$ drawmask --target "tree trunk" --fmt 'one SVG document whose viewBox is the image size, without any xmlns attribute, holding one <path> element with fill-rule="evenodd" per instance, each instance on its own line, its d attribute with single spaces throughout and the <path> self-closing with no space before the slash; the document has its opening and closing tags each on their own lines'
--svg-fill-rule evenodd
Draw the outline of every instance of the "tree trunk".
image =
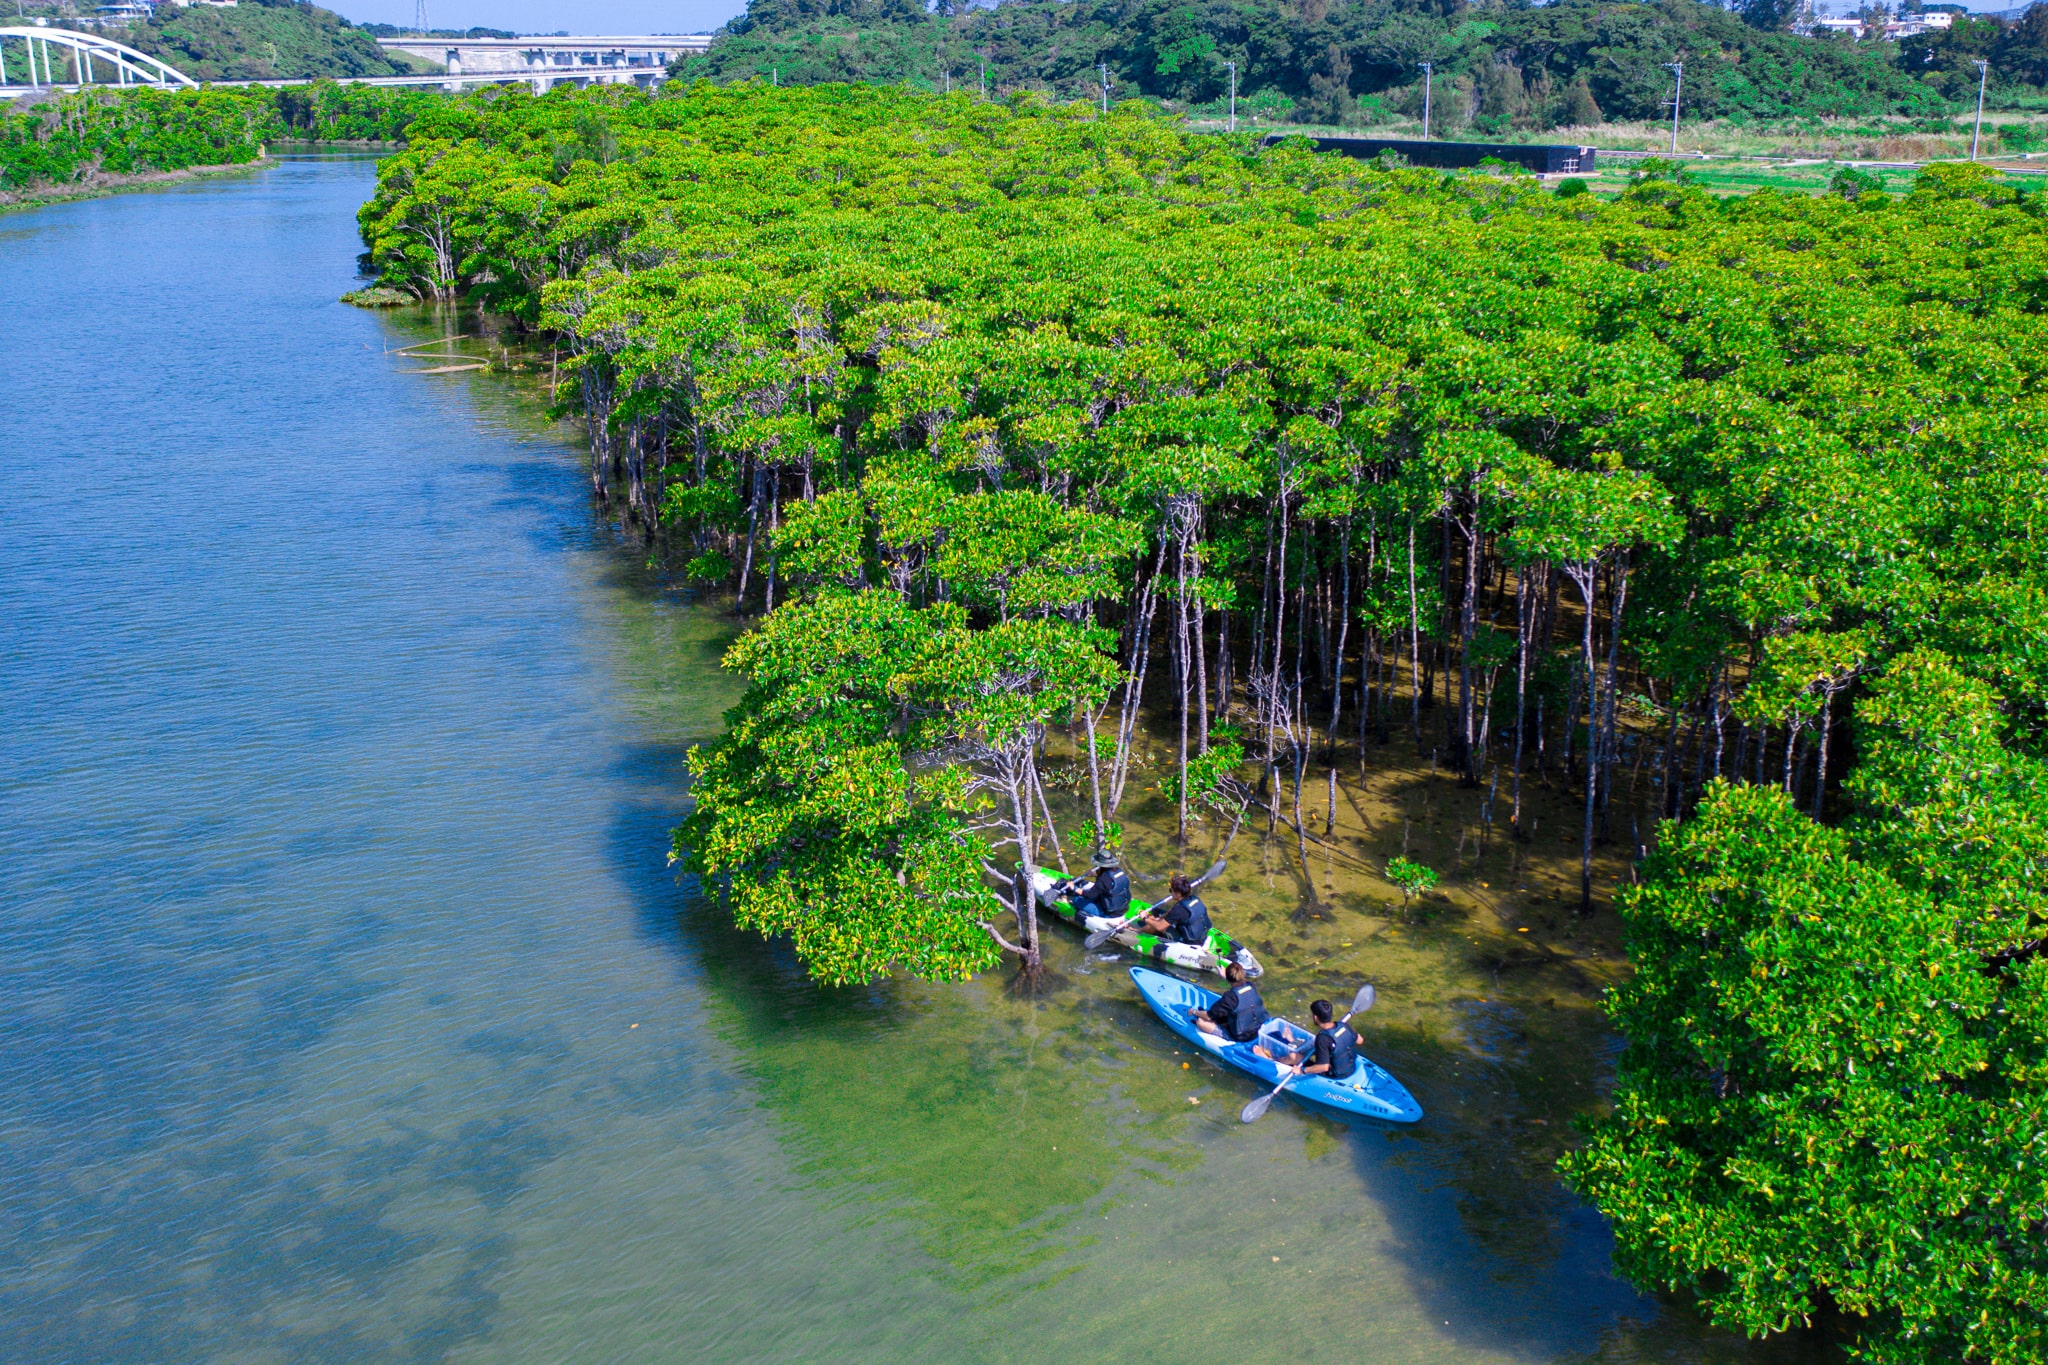
<svg viewBox="0 0 2048 1365">
<path fill-rule="evenodd" d="M 1592 906 L 1592 855 L 1599 783 L 1599 769 L 1595 752 L 1595 737 L 1598 730 L 1597 677 L 1593 638 L 1598 566 L 1594 562 L 1569 565 L 1566 570 L 1578 588 L 1584 605 L 1582 632 L 1582 665 L 1587 702 L 1585 710 L 1588 719 L 1587 756 L 1581 866 L 1581 911 L 1590 913 Z M 1570 740 L 1570 725 L 1567 726 L 1567 744 Z"/>
<path fill-rule="evenodd" d="M 1030 745 L 1026 743 L 1004 763 L 1006 783 L 1011 805 L 1012 832 L 1019 851 L 1019 863 L 1015 881 L 1016 910 L 1026 950 L 1025 961 L 1028 971 L 1036 972 L 1043 963 L 1038 930 L 1036 894 L 1031 882 L 1035 860 L 1035 843 L 1032 830 L 1036 822 L 1031 807 L 1031 790 L 1035 784 L 1035 773 L 1030 757 Z"/>
<path fill-rule="evenodd" d="M 1343 582 L 1335 656 L 1334 676 L 1331 688 L 1331 711 L 1327 731 L 1327 763 L 1334 766 L 1337 744 L 1337 729 L 1341 716 L 1344 662 L 1348 643 L 1352 596 L 1350 554 L 1351 524 L 1347 517 L 1341 531 L 1339 569 Z M 1361 679 L 1365 670 L 1361 661 Z"/>
<path fill-rule="evenodd" d="M 1163 526 L 1162 536 L 1152 573 L 1142 594 L 1139 609 L 1134 615 L 1131 652 L 1123 703 L 1120 709 L 1117 743 L 1112 760 L 1109 814 L 1113 816 L 1120 807 L 1127 780 L 1130 752 L 1142 702 L 1143 683 L 1150 657 L 1150 625 L 1157 603 L 1157 583 L 1162 572 L 1167 545 Z"/>
<path fill-rule="evenodd" d="M 1101 706 L 1095 710 L 1084 712 L 1089 770 L 1094 817 L 1094 842 L 1098 848 L 1105 842 L 1106 829 L 1102 785 L 1098 753 L 1096 729 L 1107 710 L 1108 703 L 1106 697 Z"/>
<path fill-rule="evenodd" d="M 1474 753 L 1476 699 L 1471 655 L 1476 632 L 1479 584 L 1480 534 L 1478 506 L 1476 496 L 1469 510 L 1469 521 L 1460 525 L 1466 548 L 1463 600 L 1460 613 L 1460 686 L 1458 728 L 1456 740 L 1461 786 L 1477 786 L 1478 778 Z"/>
<path fill-rule="evenodd" d="M 1512 760 L 1510 833 L 1512 838 L 1521 839 L 1521 775 L 1525 744 L 1525 723 L 1527 711 L 1527 678 L 1533 621 L 1532 602 L 1528 581 L 1528 566 L 1524 565 L 1517 573 L 1517 705 Z"/>
<path fill-rule="evenodd" d="M 1189 722 L 1189 691 L 1190 687 L 1188 609 L 1188 554 L 1184 507 L 1176 506 L 1171 515 L 1176 530 L 1177 628 L 1178 757 L 1177 816 L 1176 844 L 1184 857 L 1187 839 Z"/>
<path fill-rule="evenodd" d="M 1031 772 L 1039 810 L 1042 814 L 1049 844 L 1052 848 L 1063 875 L 1072 875 L 1068 864 L 1037 766 L 1034 762 Z"/>
<path fill-rule="evenodd" d="M 1828 764 L 1829 741 L 1831 730 L 1831 707 L 1834 689 L 1830 688 L 1823 691 L 1823 705 L 1818 736 L 1816 786 L 1812 808 L 1812 816 L 1817 822 L 1822 815 Z"/>
<path fill-rule="evenodd" d="M 1411 723 L 1414 741 L 1419 752 L 1421 743 L 1420 712 L 1422 688 L 1419 630 L 1419 602 L 1416 578 L 1415 545 L 1415 526 L 1412 520 L 1409 527 L 1407 564 L 1410 605 Z"/>
</svg>

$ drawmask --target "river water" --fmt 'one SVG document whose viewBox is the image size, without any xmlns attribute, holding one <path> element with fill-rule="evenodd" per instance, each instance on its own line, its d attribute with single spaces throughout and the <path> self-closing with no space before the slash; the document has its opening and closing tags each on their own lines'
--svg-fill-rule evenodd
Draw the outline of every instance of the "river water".
<svg viewBox="0 0 2048 1365">
<path fill-rule="evenodd" d="M 0 1019 L 0 1359 L 28 1361 L 906 1361 L 1245 1360 L 1698 1362 L 1806 1358 L 1725 1337 L 1612 1277 L 1605 1228 L 1548 1174 L 1570 1114 L 1592 1102 L 1612 1050 L 1591 1012 L 1485 996 L 1433 942 L 1390 926 L 1359 966 L 1387 984 L 1367 1045 L 1412 1084 L 1432 1117 L 1405 1134 L 1344 1125 L 1282 1105 L 1249 1129 L 1234 1118 L 1248 1087 L 1185 1059 L 1137 1007 L 1120 969 L 1057 942 L 1053 991 L 1021 997 L 996 973 L 960 986 L 817 991 L 777 946 L 738 934 L 663 865 L 690 742 L 713 734 L 735 688 L 715 664 L 732 624 L 648 571 L 589 505 L 574 433 L 544 420 L 528 383 L 394 355 L 432 324 L 344 307 L 372 161 L 303 158 L 246 174 L 0 218 Z"/>
</svg>

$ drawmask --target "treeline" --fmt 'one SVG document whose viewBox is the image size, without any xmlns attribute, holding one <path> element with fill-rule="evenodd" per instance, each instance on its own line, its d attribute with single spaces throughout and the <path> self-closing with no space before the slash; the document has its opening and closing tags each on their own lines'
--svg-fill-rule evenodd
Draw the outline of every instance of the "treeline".
<svg viewBox="0 0 2048 1365">
<path fill-rule="evenodd" d="M 1141 790 L 1162 794 L 1188 837 L 1250 818 L 1296 848 L 1315 833 L 1314 800 L 1402 734 L 1480 790 L 1511 828 L 1536 772 L 1576 793 L 1587 902 L 1596 840 L 1654 846 L 1620 899 L 1639 975 L 1612 1005 L 1628 1041 L 1615 1106 L 1566 1173 L 1615 1220 L 1623 1266 L 1641 1282 L 1691 1291 L 1717 1322 L 1759 1334 L 1818 1318 L 1842 1324 L 1867 1361 L 2040 1359 L 2048 1186 L 2040 1120 L 2048 1045 L 2048 773 L 2040 757 L 2048 695 L 2048 437 L 2044 206 L 1969 166 L 1933 167 L 1898 201 L 1847 178 L 1836 195 L 1715 200 L 1651 171 L 1614 203 L 1505 176 L 1449 177 L 1185 135 L 1139 110 L 923 97 L 896 88 L 700 86 L 670 94 L 505 95 L 455 106 L 384 166 L 362 233 L 383 281 L 427 299 L 471 298 L 552 336 L 567 398 L 589 418 L 592 492 L 759 620 L 728 659 L 751 679 L 723 740 L 693 753 L 693 807 L 673 850 L 755 928 L 785 935 L 820 979 L 959 975 L 1038 948 L 1018 870 L 1068 839 L 1108 838 Z M 1664 826 L 1638 829 L 1623 787 L 1640 782 Z M 1169 743 L 1162 772 L 1137 761 L 1141 724 Z"/>
<path fill-rule="evenodd" d="M 395 141 L 403 137 L 415 118 L 447 101 L 439 93 L 317 82 L 305 86 L 276 89 L 217 88 L 168 91 L 149 87 L 95 88 L 0 113 L 0 193 L 89 183 L 99 177 L 251 163 L 260 157 L 266 143 L 287 137 L 323 141 Z"/>
<path fill-rule="evenodd" d="M 374 33 L 331 11 L 300 0 L 243 0 L 233 8 L 203 5 L 161 6 L 148 18 L 116 34 L 125 42 L 161 59 L 198 81 L 399 75 L 440 68 L 431 63 L 384 51 Z"/>
<path fill-rule="evenodd" d="M 788 85 L 850 80 L 979 89 L 985 65 L 992 92 L 1034 89 L 1062 98 L 1096 98 L 1106 64 L 1114 96 L 1140 95 L 1216 110 L 1229 91 L 1228 63 L 1237 63 L 1241 108 L 1302 122 L 1371 124 L 1423 112 L 1422 62 L 1434 63 L 1432 123 L 1436 131 L 1496 134 L 1616 120 L 1668 118 L 1673 60 L 1686 61 L 1685 117 L 1744 119 L 1942 112 L 1959 96 L 1953 70 L 1968 70 L 1973 97 L 1975 45 L 1989 46 L 2000 83 L 2038 92 L 2048 51 L 2032 18 L 2011 31 L 1992 18 L 1968 22 L 1963 45 L 1894 45 L 1795 35 L 1778 26 L 1795 7 L 1750 7 L 1751 19 L 1703 0 L 1562 0 L 1539 6 L 1468 5 L 1461 0 L 1359 0 L 1355 3 L 1195 0 L 1005 0 L 992 7 L 942 4 L 929 11 L 915 0 L 753 0 L 706 55 L 678 62 L 676 72 L 732 79 L 762 76 Z"/>
<path fill-rule="evenodd" d="M 1950 27 L 1904 40 L 1899 45 L 1898 62 L 1901 67 L 1956 101 L 1975 98 L 1979 75 L 1976 60 L 1986 61 L 1991 101 L 2001 103 L 2000 96 L 2037 96 L 2048 87 L 2048 5 L 2030 4 L 2015 23 L 1992 16 L 1957 15 Z"/>
</svg>

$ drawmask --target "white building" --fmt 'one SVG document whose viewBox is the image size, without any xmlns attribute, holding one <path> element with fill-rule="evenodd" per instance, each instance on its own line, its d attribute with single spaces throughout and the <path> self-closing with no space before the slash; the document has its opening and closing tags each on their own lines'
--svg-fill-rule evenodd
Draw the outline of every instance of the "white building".
<svg viewBox="0 0 2048 1365">
<path fill-rule="evenodd" d="M 1901 15 L 1888 15 L 1882 24 L 1881 35 L 1884 40 L 1894 41 L 1948 28 L 1952 25 L 1956 16 L 1952 11 L 1939 10 Z M 1857 15 L 1830 16 L 1824 7 L 1804 25 L 1795 26 L 1795 30 L 1811 33 L 1838 33 L 1858 40 L 1868 37 L 1880 36 L 1873 25 Z"/>
</svg>

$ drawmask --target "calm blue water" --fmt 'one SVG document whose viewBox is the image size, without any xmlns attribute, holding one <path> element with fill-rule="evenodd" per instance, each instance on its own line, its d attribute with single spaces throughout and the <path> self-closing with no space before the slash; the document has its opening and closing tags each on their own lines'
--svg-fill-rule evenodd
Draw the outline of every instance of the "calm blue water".
<svg viewBox="0 0 2048 1365">
<path fill-rule="evenodd" d="M 990 978 L 962 987 L 816 992 L 775 948 L 733 934 L 662 865 L 688 741 L 713 733 L 733 690 L 714 665 L 729 626 L 647 574 L 587 503 L 576 444 L 501 376 L 433 375 L 391 351 L 432 332 L 345 307 L 372 162 L 305 159 L 241 176 L 0 218 L 0 1263 L 0 1360 L 23 1361 L 1207 1360 L 1751 1360 L 1759 1355 L 1614 1281 L 1600 1222 L 1478 1124 L 1407 1136 L 1356 1131 L 1285 1109 L 1244 1130 L 1230 1078 L 1182 1071 L 1118 979 L 1068 951 L 1061 994 L 1034 1004 Z M 1427 1104 L 1467 1075 L 1419 1048 L 1409 1062 Z"/>
</svg>

